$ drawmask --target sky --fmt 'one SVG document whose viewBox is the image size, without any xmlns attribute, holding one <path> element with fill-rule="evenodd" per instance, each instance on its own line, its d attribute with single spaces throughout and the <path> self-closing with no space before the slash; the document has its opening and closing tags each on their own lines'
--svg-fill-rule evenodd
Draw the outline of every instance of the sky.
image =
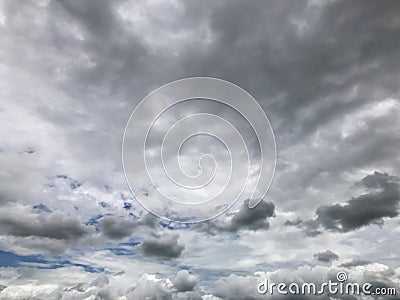
<svg viewBox="0 0 400 300">
<path fill-rule="evenodd" d="M 338 296 L 325 294 L 318 297 L 262 295 L 257 292 L 257 285 L 264 277 L 276 282 L 325 282 L 343 270 L 352 282 L 369 282 L 379 287 L 400 287 L 400 222 L 399 213 L 400 191 L 400 85 L 400 37 L 399 1 L 289 0 L 246 1 L 138 0 L 54 0 L 22 1 L 0 0 L 0 299 L 313 299 L 399 299 L 391 296 Z M 153 90 L 175 80 L 197 76 L 219 78 L 234 83 L 251 94 L 267 114 L 276 142 L 276 170 L 269 191 L 256 208 L 248 209 L 249 199 L 240 199 L 228 211 L 210 221 L 191 224 L 167 221 L 156 217 L 143 208 L 132 193 L 125 178 L 121 150 L 124 131 L 134 107 Z M 225 106 L 198 99 L 168 111 L 155 127 L 153 144 L 149 145 L 150 169 L 156 173 L 161 171 L 151 156 L 164 129 L 187 114 L 207 111 L 233 121 L 237 129 L 248 137 L 250 157 L 257 167 L 258 150 L 247 124 Z M 199 164 L 191 158 L 210 150 L 225 168 L 227 152 L 217 142 L 199 138 L 182 150 L 182 164 L 189 174 L 196 174 Z M 152 187 L 138 185 L 142 194 L 152 197 Z M 184 201 L 189 197 L 178 192 L 175 197 Z M 136 175 L 141 178 L 143 170 L 138 169 Z"/>
</svg>

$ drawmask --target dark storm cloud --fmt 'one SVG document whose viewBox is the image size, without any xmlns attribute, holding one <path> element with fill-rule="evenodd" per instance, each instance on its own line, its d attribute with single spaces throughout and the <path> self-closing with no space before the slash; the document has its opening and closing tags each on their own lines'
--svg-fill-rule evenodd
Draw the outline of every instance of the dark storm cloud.
<svg viewBox="0 0 400 300">
<path fill-rule="evenodd" d="M 398 95 L 398 72 L 396 55 L 399 42 L 396 38 L 399 26 L 394 10 L 399 5 L 397 1 L 388 1 L 379 5 L 363 1 L 346 2 L 341 0 L 313 5 L 305 1 L 255 1 L 250 5 L 245 1 L 227 1 L 216 4 L 210 1 L 200 5 L 195 1 L 182 2 L 182 12 L 176 20 L 172 16 L 164 26 L 174 29 L 188 26 L 194 31 L 203 27 L 210 29 L 210 41 L 194 38 L 179 46 L 180 55 L 172 55 L 167 48 L 158 51 L 146 44 L 121 17 L 117 10 L 121 2 L 87 2 L 53 1 L 50 6 L 49 29 L 52 38 L 46 42 L 60 47 L 60 53 L 64 53 L 65 44 L 73 45 L 73 49 L 88 56 L 94 67 L 87 68 L 84 63 L 57 67 L 67 70 L 65 89 L 77 99 L 82 99 L 81 91 L 86 101 L 79 104 L 96 103 L 95 124 L 107 123 L 103 130 L 109 134 L 109 128 L 119 129 L 116 125 L 124 126 L 123 122 L 116 122 L 114 116 L 121 116 L 120 120 L 126 120 L 129 112 L 116 109 L 121 99 L 118 95 L 126 93 L 131 101 L 141 98 L 131 95 L 146 94 L 150 87 L 186 76 L 201 75 L 215 76 L 231 80 L 248 89 L 268 111 L 277 134 L 279 147 L 283 149 L 326 123 L 353 112 L 367 103 L 381 98 Z M 323 171 L 331 172 L 337 166 L 339 172 L 352 166 L 361 167 L 376 159 L 384 160 L 393 145 L 386 142 L 391 138 L 381 134 L 385 139 L 372 143 L 370 138 L 357 145 L 350 143 L 343 148 L 361 150 L 363 154 L 348 151 L 340 156 L 340 162 L 326 166 L 309 166 L 301 169 L 307 174 L 295 174 L 305 184 Z M 60 19 L 67 24 L 78 24 L 84 37 L 82 41 L 72 40 L 66 35 Z M 112 97 L 101 97 L 92 103 L 89 98 L 99 90 L 113 90 Z M 161 22 L 151 13 L 147 16 L 149 24 Z M 111 149 L 95 146 L 96 151 Z M 304 155 L 305 163 L 312 151 Z M 88 153 L 93 154 L 94 150 L 87 146 Z M 353 26 L 362 22 L 363 26 Z M 355 94 L 349 93 L 354 88 Z"/>
<path fill-rule="evenodd" d="M 250 6 L 246 1 L 228 1 L 212 10 L 209 17 L 214 40 L 207 51 L 188 52 L 185 65 L 193 71 L 225 78 L 241 83 L 250 90 L 256 91 L 256 97 L 269 102 L 281 97 L 268 108 L 288 120 L 281 129 L 307 133 L 340 115 L 345 114 L 366 103 L 375 100 L 369 93 L 373 89 L 381 90 L 383 97 L 398 94 L 398 65 L 397 54 L 400 48 L 400 42 L 397 38 L 400 29 L 396 12 L 400 7 L 400 2 L 394 0 L 381 3 L 358 1 L 333 1 L 313 5 L 306 1 L 257 1 L 253 1 Z M 358 86 L 358 93 L 352 100 L 340 95 L 354 87 Z M 202 8 L 191 2 L 188 9 L 202 12 Z M 313 111 L 305 119 L 301 112 L 306 108 Z M 208 5 L 203 5 L 203 11 L 208 9 Z M 245 74 L 253 74 L 246 78 Z"/>
<path fill-rule="evenodd" d="M 209 19 L 211 41 L 204 47 L 188 44 L 191 51 L 183 51 L 182 67 L 186 75 L 199 74 L 224 78 L 245 87 L 255 97 L 266 110 L 275 131 L 280 158 L 277 165 L 278 170 L 269 195 L 274 194 L 274 201 L 290 206 L 295 211 L 298 205 L 291 199 L 303 196 L 304 190 L 296 190 L 297 185 L 303 188 L 313 185 L 318 189 L 322 186 L 316 182 L 324 175 L 335 184 L 344 172 L 353 172 L 360 168 L 400 168 L 399 162 L 392 150 L 400 146 L 400 138 L 396 133 L 398 126 L 398 114 L 381 116 L 375 120 L 370 120 L 352 136 L 343 137 L 340 132 L 331 131 L 333 135 L 321 133 L 324 128 L 338 124 L 345 118 L 389 98 L 394 98 L 397 102 L 399 96 L 400 62 L 397 58 L 400 48 L 399 34 L 400 26 L 396 13 L 400 6 L 396 0 L 382 3 L 359 1 L 350 2 L 341 1 L 312 2 L 306 1 L 252 1 L 251 5 L 245 1 L 227 1 L 215 6 L 210 2 L 200 7 L 196 2 L 186 2 L 186 16 L 204 16 Z M 314 145 L 304 141 L 317 133 L 321 135 L 321 143 Z M 289 170 L 293 163 L 293 158 L 299 166 L 295 171 L 279 172 L 287 162 Z M 301 147 L 305 149 L 298 152 L 296 157 L 289 156 Z"/>
<path fill-rule="evenodd" d="M 180 257 L 184 249 L 184 245 L 179 242 L 180 235 L 177 233 L 164 233 L 160 234 L 154 233 L 147 238 L 143 241 L 139 247 L 142 251 L 144 255 L 168 259 Z"/>
<path fill-rule="evenodd" d="M 398 94 L 397 55 L 400 43 L 396 37 L 400 29 L 395 12 L 400 5 L 397 1 L 388 1 L 378 4 L 362 1 L 336 1 L 313 5 L 302 1 L 254 1 L 250 4 L 246 1 L 225 1 L 217 5 L 210 1 L 200 5 L 194 1 L 183 2 L 179 22 L 172 20 L 165 25 L 174 29 L 189 25 L 194 32 L 203 27 L 209 27 L 211 38 L 210 42 L 192 39 L 182 47 L 180 56 L 168 56 L 168 48 L 161 52 L 149 51 L 147 44 L 125 24 L 116 10 L 122 1 L 113 2 L 101 1 L 100 3 L 89 1 L 74 3 L 70 1 L 56 1 L 51 7 L 53 13 L 81 26 L 84 30 L 85 39 L 80 46 L 96 65 L 92 68 L 83 68 L 77 64 L 72 77 L 78 85 L 99 84 L 109 88 L 131 90 L 132 78 L 135 78 L 135 84 L 148 82 L 147 87 L 157 82 L 163 83 L 183 76 L 206 75 L 224 78 L 240 84 L 256 93 L 255 97 L 265 104 L 272 100 L 273 122 L 292 137 L 300 131 L 307 133 L 338 116 L 352 111 L 367 102 L 374 101 L 370 94 L 372 88 L 380 89 L 382 97 Z M 339 95 L 356 86 L 359 93 L 352 100 Z M 55 29 L 52 34 L 59 39 L 66 38 Z M 150 21 L 159 22 L 155 15 L 149 14 Z M 305 108 L 313 112 L 304 117 L 303 112 Z M 280 123 L 282 117 L 292 122 Z M 152 67 L 155 63 L 158 67 L 157 73 Z M 140 69 L 140 79 L 136 73 Z M 279 96 L 281 100 L 274 101 Z"/>
<path fill-rule="evenodd" d="M 346 232 L 353 231 L 362 227 L 373 224 L 383 225 L 385 218 L 395 218 L 398 214 L 400 197 L 399 180 L 397 177 L 375 171 L 374 173 L 363 178 L 357 185 L 361 184 L 367 188 L 373 190 L 368 193 L 355 197 L 342 204 L 327 205 L 319 207 L 316 211 L 316 218 L 312 220 L 304 221 L 299 220 L 286 222 L 286 225 L 298 226 L 305 228 L 307 234 L 313 236 L 321 233 L 318 229 L 322 227 L 327 230 L 338 232 Z"/>
<path fill-rule="evenodd" d="M 270 226 L 268 219 L 275 216 L 275 205 L 271 202 L 267 202 L 263 200 L 259 203 L 260 204 L 251 210 L 248 206 L 249 199 L 243 202 L 243 203 L 238 212 L 233 215 L 229 222 L 224 224 L 217 221 L 212 221 L 204 222 L 194 226 L 197 230 L 205 232 L 213 235 L 218 233 L 227 232 L 233 233 L 237 232 L 241 230 L 251 230 L 255 231 L 260 230 L 268 230 Z"/>
<path fill-rule="evenodd" d="M 325 250 L 327 251 L 317 253 L 313 255 L 315 259 L 321 262 L 331 262 L 339 259 L 339 256 L 330 250 Z"/>
<path fill-rule="evenodd" d="M 67 68 L 69 75 L 64 87 L 68 92 L 76 96 L 78 92 L 69 86 L 81 87 L 79 92 L 84 92 L 89 104 L 99 100 L 92 97 L 94 95 L 100 96 L 103 108 L 112 109 L 124 116 L 123 120 L 129 117 L 108 103 L 110 94 L 115 100 L 110 103 L 125 101 L 122 96 L 135 103 L 148 93 L 150 87 L 154 88 L 169 81 L 176 79 L 180 70 L 179 63 L 176 59 L 171 60 L 171 54 L 166 51 L 158 51 L 147 44 L 144 38 L 148 33 L 136 31 L 131 22 L 124 19 L 119 9 L 126 1 L 90 1 L 78 2 L 62 0 L 51 2 L 50 9 L 52 14 L 48 24 L 50 28 L 50 42 L 62 50 L 63 42 L 68 42 L 73 46 L 71 50 L 86 54 L 92 65 L 89 69 L 85 64 L 78 64 Z M 71 25 L 77 26 L 80 33 L 84 38 L 81 40 L 71 39 L 59 19 Z M 158 23 L 157 16 L 150 13 L 147 17 L 151 26 L 151 19 Z M 139 2 L 128 10 L 136 11 L 136 6 L 141 7 Z M 107 110 L 102 115 L 107 118 Z"/>
</svg>

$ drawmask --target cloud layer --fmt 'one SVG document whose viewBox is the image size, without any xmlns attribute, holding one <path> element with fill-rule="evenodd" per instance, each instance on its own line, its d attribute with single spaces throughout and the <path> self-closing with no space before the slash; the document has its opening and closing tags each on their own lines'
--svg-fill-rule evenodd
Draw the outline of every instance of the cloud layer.
<svg viewBox="0 0 400 300">
<path fill-rule="evenodd" d="M 352 280 L 386 287 L 399 286 L 399 208 L 400 88 L 400 42 L 399 1 L 290 0 L 220 1 L 104 1 L 41 0 L 27 2 L 2 0 L 0 6 L 0 299 L 266 299 L 257 293 L 257 283 L 266 276 L 277 282 L 321 282 L 335 277 L 338 270 L 345 270 Z M 121 164 L 121 138 L 129 116 L 136 104 L 154 89 L 174 80 L 192 76 L 210 76 L 232 81 L 251 93 L 266 112 L 274 129 L 278 152 L 275 178 L 268 194 L 255 209 L 249 210 L 246 201 L 240 201 L 225 214 L 206 223 L 191 225 L 166 222 L 147 213 L 136 201 L 126 184 Z M 224 107 L 205 104 L 172 110 L 163 121 L 172 121 L 195 111 L 205 111 L 229 117 L 235 122 L 238 118 Z M 139 192 L 151 197 L 153 187 L 141 186 Z M 246 124 L 237 121 L 238 130 L 247 132 Z M 193 148 L 213 146 L 199 141 Z M 375 299 L 397 299 L 390 296 Z M 191 162 L 191 155 L 182 160 Z"/>
</svg>

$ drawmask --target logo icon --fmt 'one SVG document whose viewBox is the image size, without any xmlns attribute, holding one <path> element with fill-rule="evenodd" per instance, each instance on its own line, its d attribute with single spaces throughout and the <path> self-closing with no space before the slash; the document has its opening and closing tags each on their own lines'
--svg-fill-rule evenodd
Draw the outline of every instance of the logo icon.
<svg viewBox="0 0 400 300">
<path fill-rule="evenodd" d="M 123 166 L 127 182 L 134 196 L 146 210 L 163 219 L 181 223 L 196 223 L 212 219 L 225 212 L 240 199 L 250 199 L 249 207 L 254 208 L 265 196 L 271 184 L 275 170 L 276 158 L 276 145 L 272 128 L 266 114 L 259 104 L 248 92 L 234 84 L 224 80 L 206 77 L 194 77 L 171 82 L 155 90 L 145 97 L 134 109 L 127 123 L 124 134 L 122 152 Z"/>
</svg>

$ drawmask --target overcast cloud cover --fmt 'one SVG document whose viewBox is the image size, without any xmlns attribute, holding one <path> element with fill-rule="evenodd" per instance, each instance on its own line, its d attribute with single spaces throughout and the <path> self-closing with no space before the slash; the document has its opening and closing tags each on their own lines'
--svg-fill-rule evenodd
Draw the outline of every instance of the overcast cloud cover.
<svg viewBox="0 0 400 300">
<path fill-rule="evenodd" d="M 339 270 L 346 271 L 353 282 L 370 282 L 377 286 L 400 288 L 400 189 L 400 106 L 400 0 L 254 1 L 66 0 L 0 1 L 0 299 L 286 299 L 257 294 L 257 285 L 266 275 L 274 282 L 321 282 L 335 277 Z M 275 179 L 265 199 L 252 212 L 243 201 L 217 219 L 194 226 L 163 222 L 144 211 L 128 190 L 121 166 L 121 145 L 123 131 L 134 105 L 155 88 L 174 80 L 193 76 L 209 76 L 228 80 L 250 91 L 267 113 L 275 133 L 278 155 Z M 223 113 L 223 107 L 214 107 L 215 112 Z M 317 299 L 330 299 L 325 295 Z"/>
</svg>

